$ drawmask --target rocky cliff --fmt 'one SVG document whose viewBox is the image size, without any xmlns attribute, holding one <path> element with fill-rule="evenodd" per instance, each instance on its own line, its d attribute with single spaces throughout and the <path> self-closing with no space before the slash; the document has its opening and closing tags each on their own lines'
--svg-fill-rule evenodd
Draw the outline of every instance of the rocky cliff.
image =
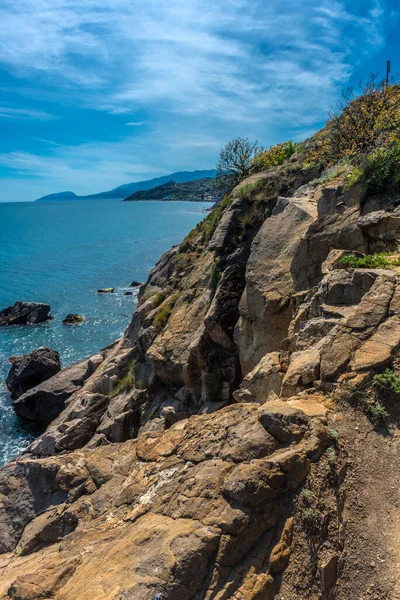
<svg viewBox="0 0 400 600">
<path fill-rule="evenodd" d="M 241 183 L 185 240 L 162 257 L 140 291 L 139 306 L 123 338 L 91 359 L 91 372 L 66 400 L 64 408 L 26 452 L 0 471 L 0 597 L 21 600 L 56 598 L 60 600 L 320 600 L 392 599 L 400 596 L 396 584 L 400 554 L 396 533 L 400 521 L 397 407 L 400 336 L 400 285 L 397 248 L 400 219 L 393 194 L 370 195 L 362 184 L 350 182 L 337 172 L 321 178 L 321 167 L 308 163 L 299 151 L 283 165 L 256 174 Z M 362 265 L 381 250 L 389 250 L 381 269 Z M 42 386 L 53 387 L 63 371 L 27 394 L 34 407 Z"/>
</svg>

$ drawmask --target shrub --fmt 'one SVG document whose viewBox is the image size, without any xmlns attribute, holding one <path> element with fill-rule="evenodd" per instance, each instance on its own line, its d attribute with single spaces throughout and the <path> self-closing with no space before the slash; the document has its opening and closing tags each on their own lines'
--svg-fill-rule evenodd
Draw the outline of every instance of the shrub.
<svg viewBox="0 0 400 600">
<path fill-rule="evenodd" d="M 400 178 L 400 142 L 398 140 L 389 147 L 383 147 L 376 150 L 369 155 L 365 169 L 365 178 L 369 193 L 374 194 L 382 193 L 386 191 L 393 192 L 397 191 Z"/>
<path fill-rule="evenodd" d="M 357 97 L 355 93 L 350 89 L 344 92 L 343 99 L 331 116 L 330 120 L 323 131 L 315 142 L 315 146 L 310 157 L 325 164 L 331 164 L 344 157 L 350 157 L 368 153 L 372 148 L 382 145 L 387 145 L 396 140 L 400 122 L 400 88 L 396 85 L 385 86 L 384 82 L 379 82 L 376 76 L 372 75 L 366 84 L 360 86 L 361 94 Z"/>
<path fill-rule="evenodd" d="M 373 382 L 374 386 L 378 388 L 378 390 L 387 390 L 400 399 L 400 376 L 395 375 L 393 371 L 387 368 L 382 374 L 378 374 L 373 377 Z"/>
<path fill-rule="evenodd" d="M 380 424 L 384 422 L 389 418 L 389 414 L 383 404 L 379 401 L 368 406 L 367 412 L 372 421 L 376 424 Z"/>
<path fill-rule="evenodd" d="M 327 458 L 330 465 L 334 465 L 336 462 L 336 453 L 333 447 L 329 447 L 326 451 Z"/>
<path fill-rule="evenodd" d="M 315 495 L 313 491 L 307 488 L 303 490 L 301 494 L 302 499 L 308 504 L 312 504 L 315 498 Z"/>
<path fill-rule="evenodd" d="M 327 425 L 326 430 L 328 434 L 331 439 L 337 441 L 339 438 L 339 433 L 334 429 L 328 426 Z"/>
<path fill-rule="evenodd" d="M 256 154 L 253 159 L 252 171 L 255 172 L 265 170 L 272 167 L 280 165 L 294 154 L 298 145 L 292 141 L 288 141 L 274 146 L 271 146 L 267 149 L 261 148 Z"/>
</svg>

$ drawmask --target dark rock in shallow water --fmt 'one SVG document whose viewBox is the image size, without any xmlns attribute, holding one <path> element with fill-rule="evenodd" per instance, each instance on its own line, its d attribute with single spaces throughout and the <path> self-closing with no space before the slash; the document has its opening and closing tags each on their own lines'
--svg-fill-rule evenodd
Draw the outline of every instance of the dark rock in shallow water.
<svg viewBox="0 0 400 600">
<path fill-rule="evenodd" d="M 133 281 L 130 285 L 130 287 L 138 287 L 144 284 L 140 283 L 142 282 Z"/>
<path fill-rule="evenodd" d="M 74 325 L 83 323 L 85 319 L 85 316 L 77 314 L 71 313 L 67 315 L 67 316 L 62 322 L 63 324 L 70 325 Z"/>
<path fill-rule="evenodd" d="M 123 293 L 125 294 L 123 295 L 128 296 L 132 296 L 133 294 L 133 292 L 127 291 Z"/>
<path fill-rule="evenodd" d="M 49 319 L 52 318 L 50 314 L 50 305 L 42 303 L 28 302 L 17 301 L 12 307 L 8 307 L 0 311 L 0 326 L 32 324 L 40 323 Z"/>
<path fill-rule="evenodd" d="M 31 389 L 14 401 L 13 406 L 17 415 L 28 420 L 35 421 L 48 424 L 53 420 L 64 410 L 67 399 L 82 386 L 86 379 L 92 374 L 95 368 L 88 358 L 80 362 L 75 363 L 57 373 L 52 377 L 42 383 Z"/>
<path fill-rule="evenodd" d="M 59 353 L 47 347 L 42 347 L 20 357 L 13 357 L 9 359 L 12 365 L 6 380 L 6 386 L 14 400 L 18 398 L 27 391 L 50 378 L 61 370 L 61 366 Z"/>
<path fill-rule="evenodd" d="M 109 293 L 113 293 L 115 290 L 115 288 L 111 287 L 109 288 L 102 288 L 98 290 L 97 289 L 97 293 L 102 294 Z"/>
</svg>

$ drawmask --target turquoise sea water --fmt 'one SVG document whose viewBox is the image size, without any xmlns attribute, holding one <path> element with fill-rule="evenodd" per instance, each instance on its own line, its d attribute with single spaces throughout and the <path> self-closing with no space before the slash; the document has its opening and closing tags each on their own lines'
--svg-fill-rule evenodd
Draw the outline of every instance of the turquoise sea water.
<svg viewBox="0 0 400 600">
<path fill-rule="evenodd" d="M 136 291 L 134 296 L 124 296 L 133 280 L 144 281 L 161 254 L 180 241 L 204 216 L 204 210 L 210 204 L 182 202 L 125 202 L 100 200 L 38 203 L 0 203 L 0 309 L 13 304 L 18 300 L 48 302 L 51 306 L 54 320 L 35 326 L 0 327 L 0 383 L 4 380 L 9 369 L 8 356 L 24 354 L 40 346 L 48 346 L 60 352 L 63 366 L 96 352 L 121 335 L 130 321 L 136 306 Z M 13 414 L 10 397 L 0 384 L 0 464 L 22 451 L 30 441 L 32 434 Z M 70 312 L 85 314 L 86 322 L 79 326 L 71 327 L 62 325 L 61 321 Z M 115 294 L 98 295 L 94 292 L 101 287 L 115 287 Z"/>
</svg>

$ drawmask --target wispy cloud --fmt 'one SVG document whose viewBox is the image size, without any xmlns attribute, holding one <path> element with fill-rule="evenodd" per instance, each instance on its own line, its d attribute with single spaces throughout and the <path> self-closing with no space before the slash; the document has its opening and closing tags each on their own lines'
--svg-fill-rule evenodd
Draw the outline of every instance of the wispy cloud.
<svg viewBox="0 0 400 600">
<path fill-rule="evenodd" d="M 292 105 L 290 99 L 285 100 L 284 90 L 303 94 L 303 101 L 307 101 L 309 87 L 314 86 L 316 93 L 327 95 L 349 74 L 352 45 L 362 44 L 370 48 L 381 43 L 379 30 L 382 11 L 379 1 L 371 0 L 369 8 L 362 17 L 352 13 L 350 2 L 305 0 L 301 3 L 293 0 L 287 0 L 283 11 L 281 0 L 267 2 L 242 0 L 216 2 L 212 0 L 171 0 L 163 4 L 156 0 L 106 0 L 100 4 L 90 0 L 4 0 L 0 13 L 0 60 L 9 68 L 23 75 L 33 71 L 43 75 L 58 78 L 59 84 L 86 98 L 87 103 L 115 113 L 133 110 L 139 106 L 157 106 L 161 112 L 172 111 L 193 115 L 206 112 L 222 118 L 245 120 L 254 118 L 254 102 L 257 109 L 276 109 L 277 100 L 272 103 L 268 93 L 272 88 L 284 107 Z M 346 44 L 342 43 L 346 29 Z"/>
<path fill-rule="evenodd" d="M 148 124 L 144 121 L 138 121 L 134 122 L 135 121 L 131 122 L 127 122 L 126 125 L 129 126 L 134 127 L 138 127 Z"/>
<path fill-rule="evenodd" d="M 19 109 L 0 106 L 0 118 L 17 119 L 27 119 L 46 120 L 50 120 L 55 118 L 54 116 L 44 111 L 33 110 L 27 109 Z"/>
</svg>

